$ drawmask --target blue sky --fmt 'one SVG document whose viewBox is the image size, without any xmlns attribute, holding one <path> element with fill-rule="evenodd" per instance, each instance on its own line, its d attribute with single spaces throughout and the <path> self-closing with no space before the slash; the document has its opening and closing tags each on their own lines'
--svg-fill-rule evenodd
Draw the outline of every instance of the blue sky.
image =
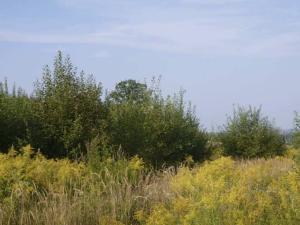
<svg viewBox="0 0 300 225">
<path fill-rule="evenodd" d="M 162 86 L 165 94 L 171 94 L 182 88 L 187 90 L 186 96 L 197 108 L 197 112 L 203 124 L 209 129 L 225 122 L 227 114 L 231 113 L 234 104 L 262 106 L 265 113 L 272 119 L 276 119 L 276 125 L 286 129 L 292 127 L 294 111 L 300 111 L 300 72 L 300 0 L 144 0 L 0 0 L 0 79 L 7 77 L 10 82 L 14 82 L 31 92 L 33 82 L 40 77 L 42 68 L 46 64 L 51 64 L 57 49 L 71 55 L 74 63 L 81 69 L 93 74 L 107 88 L 112 88 L 115 83 L 123 79 L 132 78 L 142 81 L 162 74 Z"/>
</svg>

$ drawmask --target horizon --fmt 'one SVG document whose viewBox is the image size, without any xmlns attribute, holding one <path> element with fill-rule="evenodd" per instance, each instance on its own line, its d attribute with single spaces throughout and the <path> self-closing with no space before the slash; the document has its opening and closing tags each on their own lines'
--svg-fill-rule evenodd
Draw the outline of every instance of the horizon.
<svg viewBox="0 0 300 225">
<path fill-rule="evenodd" d="M 140 82 L 162 74 L 161 85 L 164 95 L 173 94 L 182 88 L 187 91 L 185 99 L 195 105 L 200 122 L 208 130 L 219 127 L 226 122 L 226 115 L 232 115 L 233 105 L 262 107 L 263 114 L 275 121 L 277 126 L 285 130 L 293 128 L 294 111 L 300 111 L 299 95 L 300 91 L 298 85 L 300 81 L 298 62 L 300 58 L 300 2 L 295 0 L 280 1 L 276 0 L 249 1 L 245 0 L 167 0 L 150 2 L 133 0 L 120 1 L 94 0 L 54 0 L 43 2 L 32 0 L 23 1 L 22 0 L 1 2 L 3 6 L 0 11 L 0 81 L 7 77 L 10 85 L 14 82 L 30 93 L 33 89 L 33 82 L 41 76 L 43 66 L 47 64 L 51 65 L 57 50 L 62 50 L 64 54 L 69 54 L 74 65 L 88 74 L 93 74 L 98 82 L 103 84 L 104 89 L 112 89 L 117 82 L 126 79 L 134 79 Z"/>
</svg>

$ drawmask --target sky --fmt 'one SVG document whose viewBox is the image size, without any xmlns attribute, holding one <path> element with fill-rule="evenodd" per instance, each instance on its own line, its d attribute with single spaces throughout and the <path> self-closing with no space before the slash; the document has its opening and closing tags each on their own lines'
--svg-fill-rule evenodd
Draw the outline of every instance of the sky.
<svg viewBox="0 0 300 225">
<path fill-rule="evenodd" d="M 203 126 L 210 130 L 226 123 L 226 116 L 232 113 L 234 105 L 245 105 L 262 106 L 263 111 L 279 128 L 288 129 L 293 127 L 294 111 L 300 111 L 300 0 L 294 0 L 90 0 L 0 0 L 0 80 L 7 78 L 10 83 L 14 82 L 31 93 L 33 87 L 33 82 L 41 77 L 42 69 L 46 64 L 51 64 L 58 49 L 70 55 L 74 64 L 87 73 L 92 74 L 108 89 L 112 89 L 116 83 L 124 79 L 149 80 L 154 76 L 162 76 L 161 86 L 164 94 L 172 94 L 182 88 L 186 90 L 186 99 L 196 106 L 196 111 Z"/>
</svg>

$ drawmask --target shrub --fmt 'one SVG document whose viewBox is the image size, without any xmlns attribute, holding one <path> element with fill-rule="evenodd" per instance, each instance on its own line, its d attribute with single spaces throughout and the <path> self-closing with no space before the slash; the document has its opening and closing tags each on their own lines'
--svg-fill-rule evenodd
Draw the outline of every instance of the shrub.
<svg viewBox="0 0 300 225">
<path fill-rule="evenodd" d="M 186 107 L 183 98 L 183 93 L 173 97 L 163 98 L 158 89 L 147 88 L 146 84 L 138 84 L 132 81 L 127 81 L 119 83 L 113 92 L 107 102 L 108 108 L 108 133 L 111 138 L 111 145 L 121 146 L 123 151 L 130 156 L 139 155 L 147 162 L 155 166 L 160 166 L 163 164 L 175 164 L 182 161 L 189 155 L 193 157 L 193 159 L 197 161 L 205 159 L 209 153 L 206 148 L 207 139 L 206 134 L 201 128 L 197 119 L 191 107 Z M 120 87 L 130 90 L 120 90 Z M 128 92 L 128 96 L 124 94 Z"/>
<path fill-rule="evenodd" d="M 32 121 L 32 106 L 30 98 L 26 95 L 24 91 L 21 89 L 16 90 L 15 85 L 10 93 L 8 89 L 7 79 L 3 82 L 0 82 L 0 152 L 4 152 L 12 145 L 16 146 L 20 146 L 29 142 L 30 130 L 30 125 Z"/>
<path fill-rule="evenodd" d="M 225 154 L 232 156 L 245 158 L 262 157 L 267 157 L 277 155 L 282 155 L 285 150 L 285 143 L 283 135 L 281 134 L 279 130 L 275 128 L 273 124 L 269 121 L 267 117 L 263 117 L 260 108 L 258 109 L 250 107 L 247 109 L 242 107 L 238 107 L 234 112 L 233 116 L 229 118 L 227 123 L 224 127 L 224 129 L 221 133 L 220 137 L 223 145 Z"/>
</svg>

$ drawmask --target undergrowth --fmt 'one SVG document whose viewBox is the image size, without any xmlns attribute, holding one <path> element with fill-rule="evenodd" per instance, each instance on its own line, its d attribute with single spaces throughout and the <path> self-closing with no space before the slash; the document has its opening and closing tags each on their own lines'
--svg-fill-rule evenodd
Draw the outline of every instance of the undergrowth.
<svg viewBox="0 0 300 225">
<path fill-rule="evenodd" d="M 146 167 L 142 159 L 135 157 L 128 160 L 123 157 L 116 158 L 108 157 L 100 162 L 98 166 L 91 166 L 85 163 L 74 162 L 64 159 L 59 160 L 47 159 L 39 153 L 33 153 L 32 148 L 28 146 L 18 151 L 11 149 L 8 154 L 0 154 L 0 224 L 45 225 L 125 225 L 129 224 L 162 225 L 184 224 L 185 225 L 202 224 L 227 225 L 274 224 L 278 225 L 299 224 L 300 218 L 300 183 L 299 168 L 292 158 L 296 157 L 294 149 L 285 157 L 278 158 L 237 161 L 224 157 L 199 165 L 184 165 L 176 169 L 172 168 L 166 168 L 159 171 L 155 171 Z"/>
</svg>

